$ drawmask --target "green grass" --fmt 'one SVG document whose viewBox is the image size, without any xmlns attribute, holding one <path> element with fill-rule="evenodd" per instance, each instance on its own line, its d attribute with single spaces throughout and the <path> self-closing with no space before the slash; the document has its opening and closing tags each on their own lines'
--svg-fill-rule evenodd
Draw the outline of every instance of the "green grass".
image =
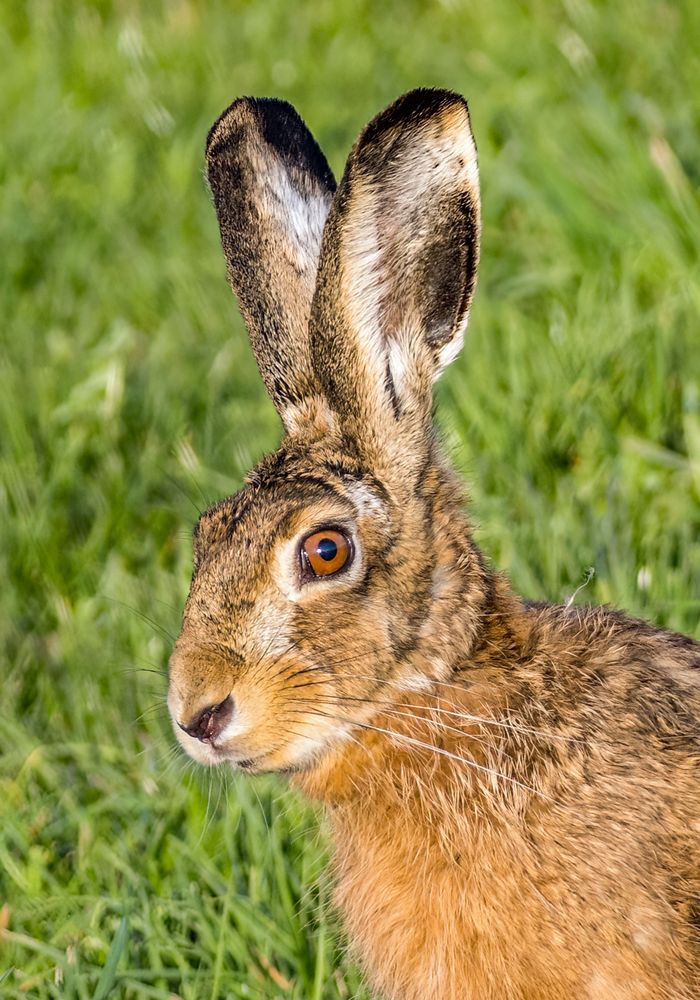
<svg viewBox="0 0 700 1000">
<path fill-rule="evenodd" d="M 452 452 L 470 483 L 478 535 L 489 556 L 527 596 L 565 600 L 593 566 L 596 574 L 578 599 L 611 603 L 697 636 L 700 620 L 700 88 L 700 6 L 695 2 L 518 0 L 292 4 L 285 0 L 61 3 L 0 1 L 0 279 L 3 315 L 0 372 L 0 671 L 0 928 L 1 997 L 245 998 L 323 1000 L 365 996 L 336 931 L 324 869 L 325 843 L 319 818 L 278 780 L 210 782 L 175 755 L 163 703 L 166 663 L 190 577 L 190 529 L 198 507 L 234 490 L 251 463 L 280 437 L 277 419 L 263 392 L 225 276 L 214 215 L 202 179 L 203 140 L 212 120 L 238 93 L 273 94 L 292 99 L 320 138 L 337 172 L 361 124 L 402 91 L 418 84 L 448 85 L 468 95 L 481 156 L 484 208 L 483 266 L 467 347 L 440 387 L 440 420 Z"/>
</svg>

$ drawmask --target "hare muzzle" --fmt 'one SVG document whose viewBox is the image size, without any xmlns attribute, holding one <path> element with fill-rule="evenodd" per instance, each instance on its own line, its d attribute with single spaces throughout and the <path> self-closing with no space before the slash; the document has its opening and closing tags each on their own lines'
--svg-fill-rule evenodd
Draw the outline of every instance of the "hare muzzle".
<svg viewBox="0 0 700 1000">
<path fill-rule="evenodd" d="M 232 717 L 234 709 L 233 700 L 229 694 L 222 702 L 205 708 L 195 715 L 188 725 L 178 720 L 178 725 L 186 734 L 199 740 L 204 743 L 215 744 L 220 737 L 225 727 Z"/>
</svg>

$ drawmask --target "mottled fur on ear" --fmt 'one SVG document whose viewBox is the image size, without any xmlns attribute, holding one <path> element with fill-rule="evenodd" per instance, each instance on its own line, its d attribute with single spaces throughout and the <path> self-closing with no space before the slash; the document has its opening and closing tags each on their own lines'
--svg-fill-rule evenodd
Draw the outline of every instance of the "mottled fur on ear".
<svg viewBox="0 0 700 1000">
<path fill-rule="evenodd" d="M 207 174 L 218 218 L 229 278 L 246 322 L 255 356 L 267 389 L 283 419 L 286 410 L 318 392 L 309 356 L 308 325 L 323 230 L 335 188 L 334 177 L 322 152 L 295 109 L 282 100 L 243 98 L 234 102 L 215 123 L 208 136 L 206 150 Z"/>
<path fill-rule="evenodd" d="M 424 428 L 430 421 L 432 382 L 460 350 L 475 284 L 479 252 L 480 209 L 477 158 L 466 100 L 446 90 L 416 90 L 401 97 L 366 127 L 352 151 L 325 228 L 310 327 L 313 362 L 328 399 L 371 433 L 390 418 L 408 424 L 411 414 L 419 416 Z"/>
</svg>

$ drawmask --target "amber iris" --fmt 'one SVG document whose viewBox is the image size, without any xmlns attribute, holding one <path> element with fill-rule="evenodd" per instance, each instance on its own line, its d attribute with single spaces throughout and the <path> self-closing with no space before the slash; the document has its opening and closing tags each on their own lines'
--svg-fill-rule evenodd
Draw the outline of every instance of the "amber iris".
<svg viewBox="0 0 700 1000">
<path fill-rule="evenodd" d="M 338 572 L 344 568 L 348 562 L 351 554 L 351 547 L 349 539 L 340 531 L 329 529 L 325 529 L 314 533 L 305 539 L 302 546 L 303 557 L 305 564 L 315 577 L 328 576 Z"/>
</svg>

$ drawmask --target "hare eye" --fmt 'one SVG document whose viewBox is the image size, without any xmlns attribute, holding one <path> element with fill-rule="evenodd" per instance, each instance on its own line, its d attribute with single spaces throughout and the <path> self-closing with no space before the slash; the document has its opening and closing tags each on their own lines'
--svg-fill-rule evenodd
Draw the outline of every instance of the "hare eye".
<svg viewBox="0 0 700 1000">
<path fill-rule="evenodd" d="M 332 529 L 323 529 L 310 535 L 303 541 L 301 549 L 302 566 L 316 577 L 328 576 L 337 573 L 346 567 L 352 558 L 352 544 L 349 538 L 340 531 Z"/>
</svg>

